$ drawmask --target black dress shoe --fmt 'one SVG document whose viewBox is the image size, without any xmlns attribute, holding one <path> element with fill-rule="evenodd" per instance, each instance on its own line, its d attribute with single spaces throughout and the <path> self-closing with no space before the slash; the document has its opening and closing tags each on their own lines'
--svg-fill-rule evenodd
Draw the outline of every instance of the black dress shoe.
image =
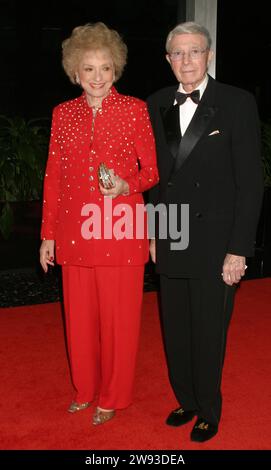
<svg viewBox="0 0 271 470">
<path fill-rule="evenodd" d="M 212 424 L 201 418 L 198 418 L 192 430 L 191 435 L 191 440 L 197 442 L 204 442 L 210 439 L 215 436 L 218 431 L 218 426 Z"/>
<path fill-rule="evenodd" d="M 166 420 L 166 424 L 175 427 L 183 425 L 192 420 L 196 413 L 197 412 L 193 410 L 187 411 L 181 407 L 172 411 L 169 415 Z"/>
</svg>

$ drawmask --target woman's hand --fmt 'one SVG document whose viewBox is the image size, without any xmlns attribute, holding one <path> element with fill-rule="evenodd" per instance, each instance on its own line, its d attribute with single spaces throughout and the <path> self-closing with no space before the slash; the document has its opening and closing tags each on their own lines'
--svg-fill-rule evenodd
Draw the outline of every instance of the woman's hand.
<svg viewBox="0 0 271 470">
<path fill-rule="evenodd" d="M 43 240 L 41 244 L 40 251 L 40 262 L 43 269 L 46 274 L 48 270 L 48 265 L 54 266 L 54 255 L 55 241 L 53 240 Z"/>
<path fill-rule="evenodd" d="M 151 239 L 150 242 L 149 250 L 150 252 L 151 258 L 154 264 L 155 262 L 156 264 L 156 243 L 155 239 Z"/>
<path fill-rule="evenodd" d="M 114 174 L 114 169 L 109 169 L 110 173 L 114 182 L 114 187 L 110 189 L 105 189 L 100 183 L 99 186 L 100 190 L 103 195 L 115 198 L 120 195 L 128 195 L 129 193 L 129 184 L 124 180 L 118 176 Z"/>
</svg>

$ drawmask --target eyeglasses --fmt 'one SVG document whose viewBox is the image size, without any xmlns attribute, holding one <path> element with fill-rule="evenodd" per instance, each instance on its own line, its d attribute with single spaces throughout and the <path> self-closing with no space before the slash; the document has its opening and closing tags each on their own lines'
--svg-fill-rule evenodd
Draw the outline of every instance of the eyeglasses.
<svg viewBox="0 0 271 470">
<path fill-rule="evenodd" d="M 203 49 L 193 49 L 187 52 L 183 51 L 176 51 L 169 53 L 169 56 L 172 61 L 179 61 L 184 59 L 185 55 L 188 55 L 190 59 L 195 60 L 196 60 L 200 59 L 201 55 L 205 53 L 207 50 L 207 48 Z"/>
</svg>

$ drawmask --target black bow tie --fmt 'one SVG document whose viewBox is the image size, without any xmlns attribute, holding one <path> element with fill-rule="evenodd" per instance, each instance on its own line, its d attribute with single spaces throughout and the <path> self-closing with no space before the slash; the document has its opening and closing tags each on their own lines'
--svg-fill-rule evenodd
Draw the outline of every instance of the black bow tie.
<svg viewBox="0 0 271 470">
<path fill-rule="evenodd" d="M 175 97 L 178 104 L 178 105 L 182 105 L 186 100 L 189 96 L 191 98 L 194 103 L 198 104 L 200 100 L 200 92 L 199 90 L 195 90 L 190 93 L 188 93 L 188 94 L 177 91 L 176 90 Z"/>
</svg>

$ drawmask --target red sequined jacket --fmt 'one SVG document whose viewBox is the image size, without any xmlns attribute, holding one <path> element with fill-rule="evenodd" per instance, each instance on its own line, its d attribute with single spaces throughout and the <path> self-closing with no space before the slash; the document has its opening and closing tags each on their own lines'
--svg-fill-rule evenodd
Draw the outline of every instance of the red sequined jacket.
<svg viewBox="0 0 271 470">
<path fill-rule="evenodd" d="M 61 264 L 92 266 L 103 265 L 142 265 L 148 260 L 148 241 L 146 235 L 146 226 L 142 237 L 142 217 L 136 217 L 136 208 L 144 204 L 142 192 L 154 186 L 158 181 L 155 146 L 152 129 L 145 103 L 137 98 L 121 95 L 113 87 L 102 103 L 102 107 L 94 116 L 84 93 L 78 98 L 62 103 L 54 108 L 53 114 L 49 154 L 44 182 L 43 216 L 41 235 L 42 239 L 56 240 L 56 261 Z M 97 170 L 102 161 L 129 184 L 130 192 L 127 196 L 121 195 L 114 199 L 104 197 L 99 190 Z M 108 205 L 104 209 L 104 201 Z"/>
</svg>

